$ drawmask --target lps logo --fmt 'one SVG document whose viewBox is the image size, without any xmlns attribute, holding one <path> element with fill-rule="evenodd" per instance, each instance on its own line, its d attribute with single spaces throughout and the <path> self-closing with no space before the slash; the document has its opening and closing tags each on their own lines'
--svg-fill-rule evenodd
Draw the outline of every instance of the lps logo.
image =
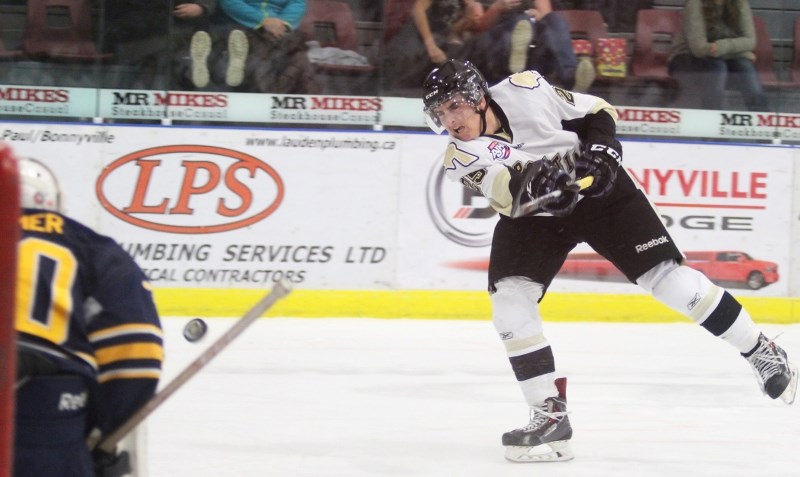
<svg viewBox="0 0 800 477">
<path fill-rule="evenodd" d="M 97 180 L 96 195 L 105 209 L 119 219 L 134 225 L 155 231 L 188 234 L 216 233 L 242 228 L 258 222 L 275 212 L 284 197 L 284 185 L 282 179 L 272 167 L 256 158 L 238 151 L 218 147 L 198 145 L 172 145 L 152 148 L 134 152 L 118 159 L 106 167 Z"/>
<path fill-rule="evenodd" d="M 475 191 L 464 186 L 459 182 L 452 181 L 446 178 L 443 166 L 444 156 L 439 155 L 429 175 L 427 186 L 427 204 L 430 217 L 438 230 L 449 239 L 459 244 L 470 247 L 484 247 L 491 244 L 494 226 L 497 220 L 497 213 L 490 205 L 488 200 Z"/>
</svg>

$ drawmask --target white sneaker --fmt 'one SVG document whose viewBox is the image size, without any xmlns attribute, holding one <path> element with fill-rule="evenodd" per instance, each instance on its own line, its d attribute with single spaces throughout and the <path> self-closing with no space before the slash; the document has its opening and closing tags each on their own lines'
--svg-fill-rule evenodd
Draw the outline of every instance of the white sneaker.
<svg viewBox="0 0 800 477">
<path fill-rule="evenodd" d="M 245 66 L 249 48 L 249 45 L 246 34 L 240 30 L 232 30 L 228 38 L 228 65 L 225 77 L 225 81 L 228 86 L 234 87 L 238 86 L 243 82 Z"/>
<path fill-rule="evenodd" d="M 533 27 L 531 21 L 526 19 L 518 21 L 514 27 L 511 34 L 511 43 L 509 55 L 509 62 L 508 66 L 511 73 L 515 73 L 527 69 L 527 64 L 528 54 L 533 36 Z"/>
<path fill-rule="evenodd" d="M 207 60 L 211 50 L 212 42 L 211 38 L 207 32 L 203 31 L 197 31 L 192 37 L 190 45 L 191 73 L 192 82 L 195 87 L 202 88 L 209 84 L 210 77 Z"/>
<path fill-rule="evenodd" d="M 588 56 L 580 56 L 576 67 L 575 76 L 575 83 L 573 89 L 573 91 L 581 93 L 587 93 L 596 77 L 595 68 L 591 60 Z"/>
</svg>

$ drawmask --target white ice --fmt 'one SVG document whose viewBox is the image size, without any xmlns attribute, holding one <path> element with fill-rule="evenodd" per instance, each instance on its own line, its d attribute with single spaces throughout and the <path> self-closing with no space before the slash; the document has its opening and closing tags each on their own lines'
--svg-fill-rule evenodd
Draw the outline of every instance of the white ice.
<svg viewBox="0 0 800 477">
<path fill-rule="evenodd" d="M 747 363 L 731 347 L 691 323 L 668 324 L 545 323 L 545 332 L 555 351 L 558 370 L 568 377 L 568 396 L 575 460 L 561 463 L 517 464 L 504 461 L 500 434 L 527 423 L 528 411 L 490 321 L 440 321 L 389 319 L 310 319 L 264 318 L 257 321 L 150 417 L 147 428 L 150 477 L 456 476 L 473 477 L 503 476 L 592 477 L 800 476 L 800 401 L 791 407 L 763 396 Z M 209 334 L 200 342 L 191 345 L 180 336 L 187 318 L 165 317 L 166 357 L 163 386 L 227 329 L 234 319 L 208 318 Z M 762 325 L 769 337 L 783 332 L 778 341 L 795 359 L 800 358 L 800 325 Z"/>
</svg>

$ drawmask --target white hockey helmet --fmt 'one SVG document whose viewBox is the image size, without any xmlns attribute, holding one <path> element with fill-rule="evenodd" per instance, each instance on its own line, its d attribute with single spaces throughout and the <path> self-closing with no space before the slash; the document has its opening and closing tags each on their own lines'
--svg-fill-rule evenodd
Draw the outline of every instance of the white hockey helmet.
<svg viewBox="0 0 800 477">
<path fill-rule="evenodd" d="M 61 196 L 58 182 L 50 169 L 40 162 L 34 159 L 23 157 L 18 160 L 18 167 L 20 175 L 20 205 L 24 208 L 32 208 L 49 210 L 61 212 Z"/>
</svg>

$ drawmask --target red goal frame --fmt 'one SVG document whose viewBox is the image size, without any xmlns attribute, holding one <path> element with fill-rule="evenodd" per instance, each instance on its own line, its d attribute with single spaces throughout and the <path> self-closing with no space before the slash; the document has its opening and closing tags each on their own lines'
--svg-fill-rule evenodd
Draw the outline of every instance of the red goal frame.
<svg viewBox="0 0 800 477">
<path fill-rule="evenodd" d="M 15 294 L 17 275 L 16 258 L 19 233 L 18 221 L 20 213 L 19 196 L 19 181 L 17 161 L 8 145 L 0 141 L 0 204 L 0 477 L 11 477 L 13 449 L 14 403 L 14 385 L 16 377 L 15 312 Z"/>
</svg>

